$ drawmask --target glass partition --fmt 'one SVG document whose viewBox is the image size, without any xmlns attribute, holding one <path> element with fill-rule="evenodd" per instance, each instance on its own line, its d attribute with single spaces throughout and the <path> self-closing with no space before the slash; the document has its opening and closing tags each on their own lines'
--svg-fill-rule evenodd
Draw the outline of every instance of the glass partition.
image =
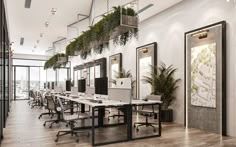
<svg viewBox="0 0 236 147">
<path fill-rule="evenodd" d="M 40 67 L 30 67 L 30 90 L 39 90 L 40 88 Z"/>
<path fill-rule="evenodd" d="M 28 92 L 29 94 L 29 67 L 15 67 L 15 99 L 19 100 L 20 99 L 28 99 L 29 97 Z"/>
</svg>

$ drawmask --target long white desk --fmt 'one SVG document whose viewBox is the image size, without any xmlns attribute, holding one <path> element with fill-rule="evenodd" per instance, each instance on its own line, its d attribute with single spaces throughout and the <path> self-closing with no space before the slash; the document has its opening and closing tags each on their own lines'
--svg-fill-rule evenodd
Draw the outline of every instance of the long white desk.
<svg viewBox="0 0 236 147">
<path fill-rule="evenodd" d="M 154 135 L 150 137 L 160 137 L 161 135 L 161 128 L 160 111 L 161 113 L 160 105 L 163 103 L 160 101 L 150 100 L 146 101 L 142 100 L 131 100 L 131 103 L 115 101 L 113 100 L 106 100 L 102 99 L 102 103 L 93 102 L 89 101 L 95 98 L 91 97 L 81 96 L 75 97 L 65 96 L 58 94 L 54 94 L 55 97 L 67 100 L 81 104 L 87 105 L 91 107 L 92 107 L 92 124 L 91 128 L 92 132 L 92 146 L 99 145 L 103 145 L 107 144 L 116 143 L 114 142 L 98 143 L 97 145 L 95 142 L 95 116 L 94 114 L 96 109 L 98 109 L 108 107 L 121 107 L 121 106 L 125 107 L 126 111 L 127 127 L 127 140 L 117 141 L 115 142 L 121 142 L 125 141 L 134 140 L 134 139 L 132 136 L 132 127 L 133 129 L 132 120 L 132 106 L 143 105 L 159 105 L 159 131 L 158 135 Z M 99 116 L 102 120 L 103 122 L 103 116 Z M 140 137 L 143 138 L 150 138 L 148 137 Z M 99 117 L 98 119 L 98 124 L 99 122 Z M 137 139 L 141 139 L 139 138 L 134 138 Z"/>
</svg>

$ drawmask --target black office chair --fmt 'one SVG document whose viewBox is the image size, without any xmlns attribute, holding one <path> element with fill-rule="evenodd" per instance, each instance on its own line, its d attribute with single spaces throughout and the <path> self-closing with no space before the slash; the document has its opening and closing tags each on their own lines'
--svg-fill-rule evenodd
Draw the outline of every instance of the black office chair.
<svg viewBox="0 0 236 147">
<path fill-rule="evenodd" d="M 50 102 L 50 97 L 46 95 L 48 94 L 46 93 L 45 92 L 44 96 L 41 97 L 45 97 L 41 100 L 43 101 L 43 105 L 46 107 L 44 108 L 48 110 L 48 112 L 41 113 L 38 118 L 39 120 L 42 116 L 47 115 L 51 116 L 52 119 L 55 113 L 56 114 L 55 110 L 54 112 L 55 109 L 53 105 L 50 105 L 49 101 Z M 48 99 L 49 97 L 49 100 Z"/>
<path fill-rule="evenodd" d="M 149 107 L 149 109 L 144 109 L 144 107 L 146 106 L 142 105 L 142 109 L 140 110 L 135 110 L 137 113 L 143 116 L 145 116 L 145 121 L 143 122 L 135 122 L 134 124 L 134 128 L 136 128 L 136 131 L 139 131 L 139 127 L 144 126 L 148 127 L 152 127 L 154 132 L 156 132 L 156 129 L 154 125 L 158 125 L 158 123 L 152 123 L 148 121 L 150 117 L 153 117 L 159 113 L 160 112 L 155 112 L 154 105 L 151 105 L 151 111 Z M 150 100 L 161 100 L 161 95 L 149 95 L 151 96 L 147 96 L 147 101 Z"/>
<path fill-rule="evenodd" d="M 29 93 L 30 98 L 31 98 L 29 102 L 28 102 L 31 107 L 31 109 L 37 106 L 41 106 L 40 101 L 40 97 L 36 95 L 38 94 L 34 91 L 32 90 L 30 90 Z"/>
<path fill-rule="evenodd" d="M 61 118 L 61 114 L 60 114 L 61 112 L 56 109 L 58 105 L 56 101 L 54 100 L 53 96 L 46 96 L 47 98 L 46 97 L 48 105 L 48 109 L 52 111 L 50 112 L 55 112 L 57 115 L 57 119 L 52 120 L 48 120 L 44 122 L 43 126 L 46 126 L 47 123 L 51 123 L 49 127 L 50 128 L 52 128 L 52 126 L 55 122 L 57 124 L 61 122 L 66 123 L 66 121 L 65 121 Z"/>
<path fill-rule="evenodd" d="M 75 124 L 77 120 L 79 120 L 90 119 L 90 115 L 86 113 L 77 114 L 69 115 L 65 115 L 65 110 L 63 105 L 60 99 L 58 99 L 59 107 L 57 107 L 57 111 L 60 111 L 62 115 L 62 119 L 66 122 L 68 122 L 70 126 L 70 130 L 60 131 L 59 130 L 56 136 L 55 142 L 58 142 L 59 137 L 70 134 L 73 136 L 74 134 L 77 137 L 76 142 L 79 142 L 79 138 L 78 134 L 81 133 L 87 133 L 88 138 L 90 135 L 90 131 L 88 130 L 82 130 L 84 131 L 78 130 L 73 129 L 75 128 Z"/>
<path fill-rule="evenodd" d="M 117 112 L 118 110 L 117 114 L 116 114 L 109 116 L 108 117 L 108 121 L 110 121 L 111 116 L 114 120 L 115 117 L 118 117 L 118 122 L 120 118 L 125 116 L 126 115 L 120 113 L 124 113 L 124 108 L 122 107 L 119 108 L 117 108 Z"/>
</svg>

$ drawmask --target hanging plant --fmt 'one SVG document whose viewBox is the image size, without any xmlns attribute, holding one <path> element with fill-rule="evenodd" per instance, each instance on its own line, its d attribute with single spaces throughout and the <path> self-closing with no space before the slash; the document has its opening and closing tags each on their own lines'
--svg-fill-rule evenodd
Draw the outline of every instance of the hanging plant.
<svg viewBox="0 0 236 147">
<path fill-rule="evenodd" d="M 59 53 L 53 56 L 45 62 L 44 67 L 44 69 L 54 68 L 53 69 L 59 68 L 63 66 L 67 66 L 66 65 L 68 61 L 68 57 L 67 55 L 62 53 Z"/>
<path fill-rule="evenodd" d="M 79 52 L 81 57 L 81 58 L 86 59 L 89 54 L 91 53 L 91 49 L 94 49 L 94 52 L 97 53 L 101 54 L 105 48 L 109 47 L 109 40 L 113 39 L 113 44 L 116 45 L 126 45 L 127 42 L 132 38 L 137 36 L 138 29 L 137 28 L 138 19 L 134 10 L 130 8 L 122 8 L 122 18 L 121 15 L 121 7 L 114 7 L 114 11 L 112 13 L 105 15 L 101 16 L 104 17 L 98 22 L 94 25 L 89 27 L 89 30 L 88 30 L 84 32 L 74 41 L 69 44 L 66 49 L 66 55 L 70 56 L 75 55 L 75 52 Z M 121 20 L 125 25 L 120 25 Z"/>
</svg>

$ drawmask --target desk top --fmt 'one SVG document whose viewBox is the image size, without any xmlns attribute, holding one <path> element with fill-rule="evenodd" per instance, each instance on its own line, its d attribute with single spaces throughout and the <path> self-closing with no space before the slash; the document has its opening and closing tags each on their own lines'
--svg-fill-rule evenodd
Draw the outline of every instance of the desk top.
<svg viewBox="0 0 236 147">
<path fill-rule="evenodd" d="M 95 99 L 93 97 L 79 96 L 77 97 L 65 96 L 57 94 L 54 96 L 57 97 L 72 101 L 83 104 L 88 105 L 92 107 L 107 106 L 116 106 L 129 105 L 130 103 L 125 102 L 121 102 L 107 99 L 106 100 L 102 99 L 102 103 L 101 103 L 94 102 L 90 101 Z M 142 100 L 133 100 L 132 99 L 131 104 L 136 105 L 155 104 L 160 104 L 163 102 L 159 101 L 151 100 L 146 101 Z"/>
</svg>

